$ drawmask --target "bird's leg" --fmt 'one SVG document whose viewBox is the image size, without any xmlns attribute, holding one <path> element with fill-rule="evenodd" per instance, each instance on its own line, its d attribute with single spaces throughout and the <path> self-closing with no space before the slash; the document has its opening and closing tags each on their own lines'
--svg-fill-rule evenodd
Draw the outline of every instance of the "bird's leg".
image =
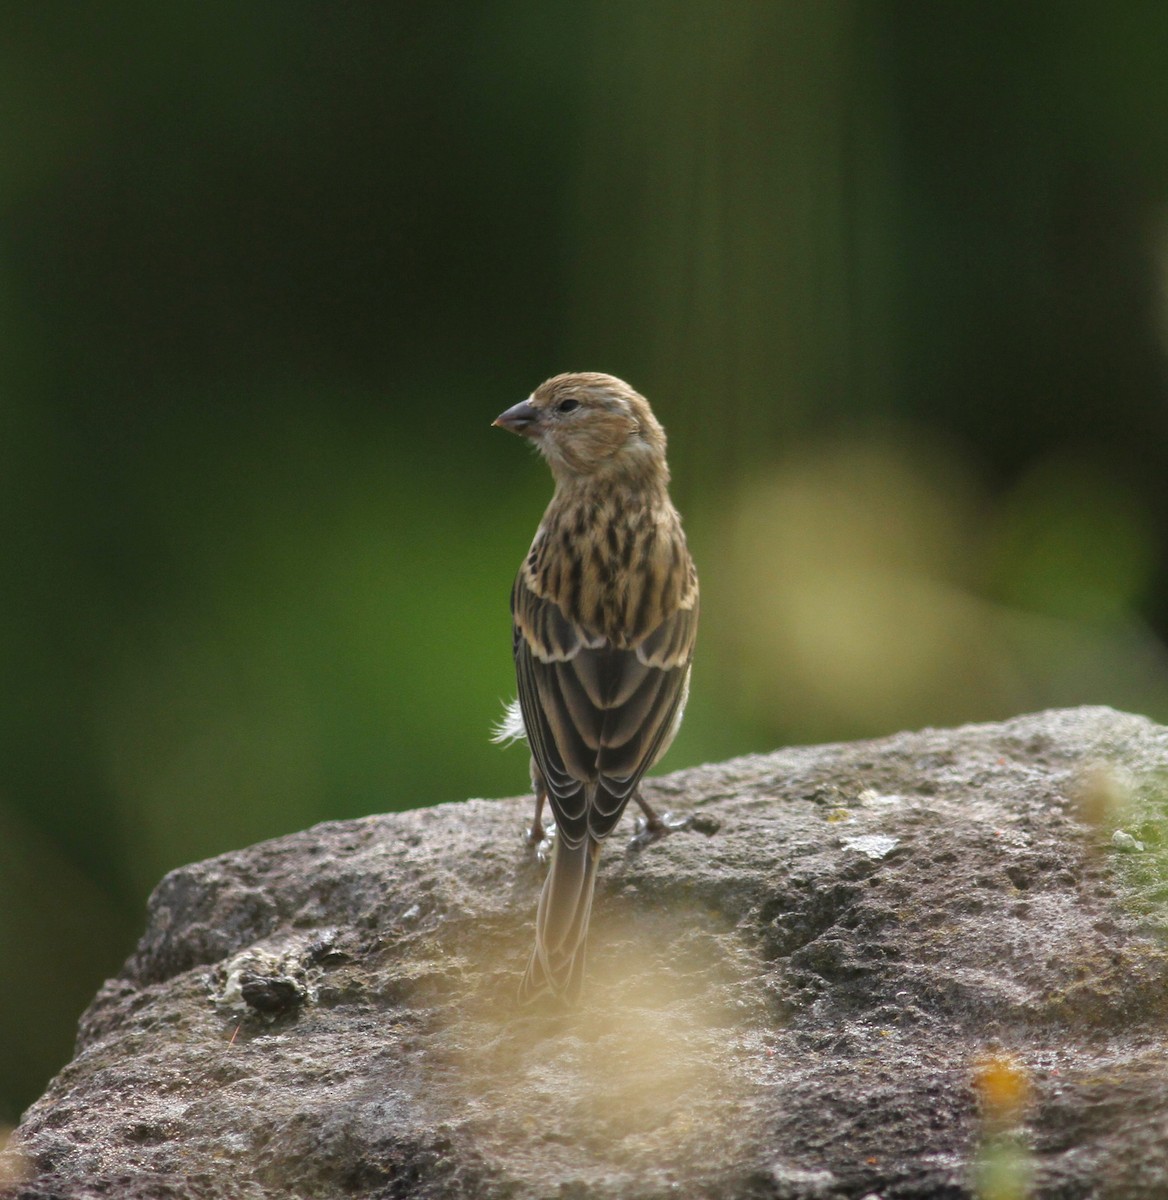
<svg viewBox="0 0 1168 1200">
<path fill-rule="evenodd" d="M 527 832 L 525 840 L 527 845 L 534 849 L 537 858 L 542 862 L 547 858 L 552 837 L 543 825 L 542 814 L 547 795 L 546 784 L 533 759 L 531 769 L 532 781 L 535 794 L 535 810 L 532 823 Z"/>
<path fill-rule="evenodd" d="M 638 824 L 643 826 L 645 831 L 655 836 L 659 836 L 668 831 L 664 821 L 649 804 L 644 798 L 639 787 L 634 791 L 634 798 L 644 814 Z"/>
<path fill-rule="evenodd" d="M 541 780 L 536 783 L 535 792 L 535 810 L 532 822 L 526 834 L 526 840 L 529 845 L 537 845 L 545 839 L 545 832 L 542 820 L 542 814 L 546 797 L 546 793 Z"/>
</svg>

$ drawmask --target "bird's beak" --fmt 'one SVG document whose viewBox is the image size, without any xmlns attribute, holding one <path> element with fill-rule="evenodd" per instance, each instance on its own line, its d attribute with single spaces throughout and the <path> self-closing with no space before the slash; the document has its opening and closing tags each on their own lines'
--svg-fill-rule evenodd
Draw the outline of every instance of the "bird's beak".
<svg viewBox="0 0 1168 1200">
<path fill-rule="evenodd" d="M 540 413 L 527 399 L 508 409 L 495 419 L 492 425 L 505 429 L 522 436 L 533 437 L 538 431 Z"/>
</svg>

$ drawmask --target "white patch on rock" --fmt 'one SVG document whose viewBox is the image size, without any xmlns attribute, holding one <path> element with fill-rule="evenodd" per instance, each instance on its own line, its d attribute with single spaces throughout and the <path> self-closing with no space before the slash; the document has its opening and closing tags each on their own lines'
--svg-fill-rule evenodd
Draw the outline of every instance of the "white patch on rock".
<svg viewBox="0 0 1168 1200">
<path fill-rule="evenodd" d="M 899 843 L 899 839 L 888 835 L 874 834 L 865 834 L 842 840 L 842 845 L 844 849 L 856 850 L 874 861 L 879 861 L 888 855 Z"/>
</svg>

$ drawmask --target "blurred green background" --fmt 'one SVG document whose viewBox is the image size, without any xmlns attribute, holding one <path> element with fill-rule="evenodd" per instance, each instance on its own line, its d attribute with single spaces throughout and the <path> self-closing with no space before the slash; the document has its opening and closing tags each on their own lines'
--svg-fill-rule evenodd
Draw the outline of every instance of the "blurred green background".
<svg viewBox="0 0 1168 1200">
<path fill-rule="evenodd" d="M 0 26 L 0 1001 L 0 1124 L 11 1123 L 69 1055 L 77 1015 L 134 945 L 149 889 L 174 866 L 327 819 L 525 789 L 525 754 L 491 747 L 487 730 L 512 688 L 507 590 L 551 488 L 544 465 L 489 421 L 558 370 L 609 370 L 646 392 L 669 431 L 675 490 L 703 578 L 703 629 L 688 721 L 666 765 L 1089 701 L 1168 717 L 1168 5 L 1149 4 L 509 0 L 486 3 L 142 3 L 4 5 Z"/>
</svg>

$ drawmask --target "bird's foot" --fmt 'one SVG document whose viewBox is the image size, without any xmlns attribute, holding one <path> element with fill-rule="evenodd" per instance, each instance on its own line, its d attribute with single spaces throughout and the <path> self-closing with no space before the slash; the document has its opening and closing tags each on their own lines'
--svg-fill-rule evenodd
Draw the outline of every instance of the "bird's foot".
<svg viewBox="0 0 1168 1200">
<path fill-rule="evenodd" d="M 670 834 L 690 829 L 693 825 L 693 817 L 680 817 L 667 812 L 653 817 L 639 816 L 636 821 L 634 836 L 630 839 L 628 850 L 639 851 Z"/>
<path fill-rule="evenodd" d="M 525 843 L 539 863 L 546 864 L 552 848 L 555 831 L 555 824 L 545 827 L 542 822 L 534 822 L 525 835 Z"/>
<path fill-rule="evenodd" d="M 636 821 L 635 832 L 628 845 L 629 851 L 639 851 L 672 833 L 686 831 L 700 833 L 707 836 L 713 836 L 720 828 L 720 821 L 706 814 L 696 813 L 683 817 L 667 812 L 659 816 L 655 813 L 651 816 L 639 816 Z"/>
</svg>

